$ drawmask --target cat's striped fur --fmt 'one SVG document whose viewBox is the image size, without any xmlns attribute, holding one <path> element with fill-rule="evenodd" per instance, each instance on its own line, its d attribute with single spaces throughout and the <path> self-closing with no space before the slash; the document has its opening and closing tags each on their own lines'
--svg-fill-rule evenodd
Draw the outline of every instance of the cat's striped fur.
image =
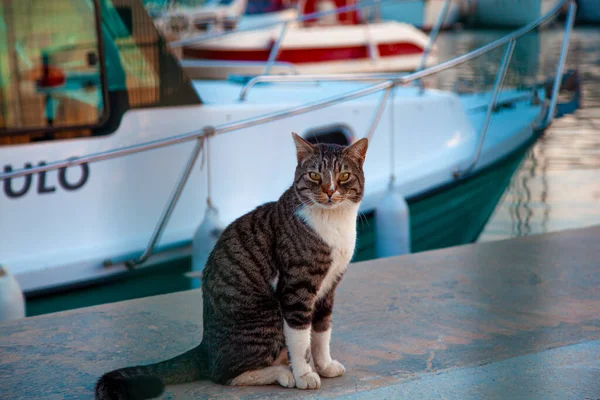
<svg viewBox="0 0 600 400">
<path fill-rule="evenodd" d="M 310 144 L 294 134 L 298 160 L 293 185 L 275 202 L 264 204 L 233 222 L 225 229 L 210 255 L 203 273 L 203 339 L 199 346 L 175 358 L 151 365 L 125 368 L 105 374 L 96 384 L 97 399 L 141 399 L 161 395 L 165 385 L 204 379 L 227 385 L 257 385 L 278 383 L 285 387 L 320 388 L 320 376 L 329 377 L 344 374 L 344 366 L 330 358 L 329 347 L 334 292 L 354 251 L 357 211 L 364 192 L 364 176 L 362 168 L 367 148 L 367 139 L 362 139 L 347 147 L 329 144 Z M 316 372 L 310 367 L 311 346 Z"/>
</svg>

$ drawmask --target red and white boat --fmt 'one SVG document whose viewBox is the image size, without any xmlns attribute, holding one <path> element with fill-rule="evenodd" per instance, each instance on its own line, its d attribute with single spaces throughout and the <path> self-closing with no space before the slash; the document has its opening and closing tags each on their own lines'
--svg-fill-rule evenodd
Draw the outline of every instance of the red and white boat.
<svg viewBox="0 0 600 400">
<path fill-rule="evenodd" d="M 417 68 L 428 42 L 428 35 L 411 25 L 394 21 L 362 22 L 358 10 L 352 10 L 324 16 L 322 18 L 290 22 L 280 44 L 275 61 L 280 64 L 276 64 L 268 71 L 273 74 L 290 72 L 289 64 L 293 65 L 296 72 L 302 74 L 402 71 L 409 71 Z M 235 32 L 216 38 L 201 40 L 183 47 L 183 57 L 188 59 L 209 61 L 187 69 L 196 78 L 223 79 L 232 74 L 253 75 L 263 73 L 267 60 L 282 32 L 282 27 L 279 25 Z M 297 12 L 299 16 L 306 15 L 316 12 L 353 5 L 355 0 L 306 0 Z M 436 62 L 435 48 L 425 65 L 431 65 Z M 244 16 L 237 26 L 246 26 L 251 25 Z M 289 16 L 290 8 L 285 15 Z"/>
</svg>

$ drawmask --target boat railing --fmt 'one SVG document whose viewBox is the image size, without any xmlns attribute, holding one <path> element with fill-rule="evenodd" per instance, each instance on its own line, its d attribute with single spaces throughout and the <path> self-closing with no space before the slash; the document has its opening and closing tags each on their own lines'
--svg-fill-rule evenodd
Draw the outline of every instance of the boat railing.
<svg viewBox="0 0 600 400">
<path fill-rule="evenodd" d="M 137 259 L 125 262 L 131 267 L 145 262 L 153 252 L 186 183 L 196 161 L 207 139 L 212 136 L 248 128 L 321 109 L 338 103 L 356 99 L 382 91 L 385 91 L 376 108 L 374 116 L 366 136 L 371 137 L 382 115 L 391 91 L 395 86 L 410 83 L 452 68 L 502 46 L 506 46 L 495 81 L 490 102 L 487 108 L 485 119 L 479 134 L 479 140 L 476 150 L 468 167 L 464 169 L 456 169 L 453 176 L 457 179 L 469 174 L 479 160 L 489 122 L 496 106 L 499 94 L 517 39 L 549 20 L 559 13 L 564 6 L 568 5 L 564 34 L 548 107 L 545 116 L 535 129 L 542 129 L 548 126 L 554 117 L 568 46 L 577 7 L 573 0 L 561 0 L 549 11 L 537 20 L 487 45 L 442 63 L 408 74 L 395 76 L 349 74 L 339 75 L 326 75 L 256 77 L 244 87 L 245 93 L 259 81 L 284 82 L 297 82 L 303 80 L 349 80 L 353 77 L 361 76 L 369 80 L 386 79 L 381 82 L 349 92 L 267 114 L 216 126 L 206 126 L 198 130 L 165 138 L 65 160 L 52 162 L 34 167 L 15 170 L 11 172 L 0 173 L 0 181 L 83 164 L 106 160 L 195 140 L 195 146 L 167 202 L 144 253 Z"/>
<path fill-rule="evenodd" d="M 180 65 L 185 68 L 210 67 L 214 68 L 225 67 L 249 67 L 264 66 L 266 69 L 267 61 L 242 61 L 220 60 L 209 60 L 187 59 L 179 60 Z M 289 70 L 292 75 L 299 75 L 294 63 L 277 61 L 271 64 L 271 67 L 277 67 Z"/>
</svg>

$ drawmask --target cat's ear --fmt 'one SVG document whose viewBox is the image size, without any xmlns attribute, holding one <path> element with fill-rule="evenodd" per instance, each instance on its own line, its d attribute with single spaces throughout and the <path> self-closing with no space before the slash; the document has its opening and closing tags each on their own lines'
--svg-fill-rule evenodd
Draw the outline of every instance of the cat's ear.
<svg viewBox="0 0 600 400">
<path fill-rule="evenodd" d="M 368 147 L 368 138 L 362 138 L 344 149 L 344 154 L 351 157 L 355 158 L 359 161 L 361 166 L 363 165 Z"/>
<path fill-rule="evenodd" d="M 308 156 L 313 155 L 317 153 L 317 149 L 314 145 L 300 137 L 300 136 L 293 132 L 292 131 L 292 135 L 295 143 L 297 154 L 297 159 L 299 164 Z"/>
</svg>

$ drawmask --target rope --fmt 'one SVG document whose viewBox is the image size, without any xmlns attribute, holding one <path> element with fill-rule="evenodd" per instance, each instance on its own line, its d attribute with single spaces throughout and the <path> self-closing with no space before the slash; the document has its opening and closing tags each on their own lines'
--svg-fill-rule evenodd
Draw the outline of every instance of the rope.
<svg viewBox="0 0 600 400">
<path fill-rule="evenodd" d="M 211 198 L 212 192 L 211 177 L 209 153 L 209 139 L 205 137 L 205 145 L 206 161 L 207 181 L 207 205 L 212 208 L 212 203 Z"/>
<path fill-rule="evenodd" d="M 206 160 L 207 186 L 207 205 L 212 208 L 212 188 L 210 164 L 209 138 L 215 135 L 216 131 L 214 127 L 210 126 L 204 128 L 204 133 L 201 139 L 204 143 L 203 144 L 201 166 L 201 170 L 204 165 L 204 160 Z"/>
</svg>

